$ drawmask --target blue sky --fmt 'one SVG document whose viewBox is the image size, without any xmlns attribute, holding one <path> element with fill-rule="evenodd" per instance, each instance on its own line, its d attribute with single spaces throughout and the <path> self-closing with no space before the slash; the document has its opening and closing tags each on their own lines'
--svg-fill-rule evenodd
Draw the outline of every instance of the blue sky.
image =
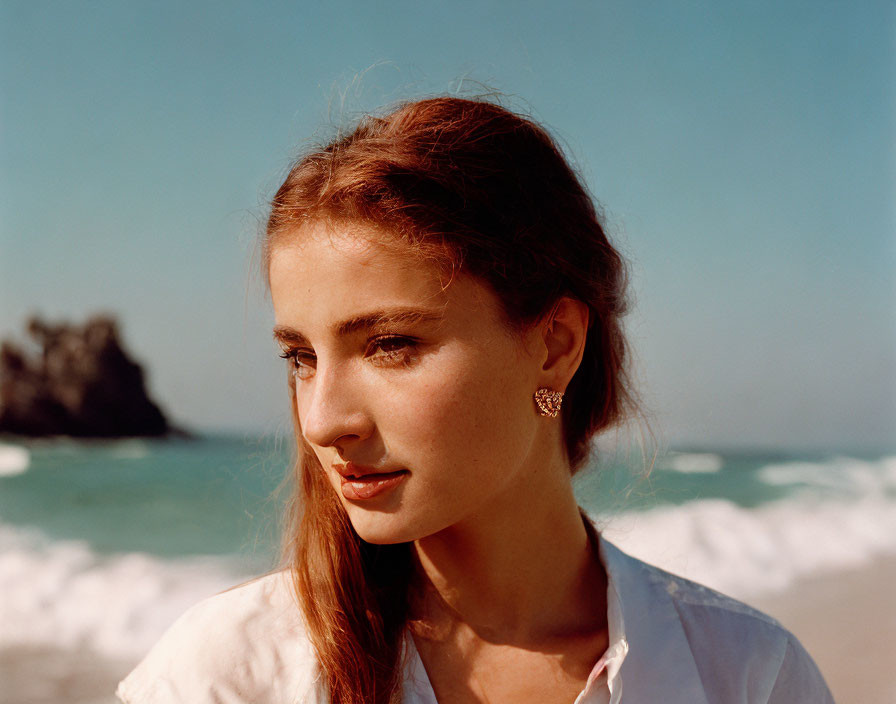
<svg viewBox="0 0 896 704">
<path fill-rule="evenodd" d="M 444 92 L 476 93 L 478 82 L 506 94 L 508 103 L 544 122 L 563 142 L 606 213 L 609 229 L 632 262 L 634 308 L 629 321 L 642 393 L 655 430 L 669 443 L 851 448 L 893 444 L 896 425 L 896 134 L 896 13 L 891 2 L 414 2 L 0 2 L 0 336 L 18 334 L 28 313 L 81 320 L 95 310 L 119 315 L 129 349 L 147 365 L 152 392 L 175 419 L 196 428 L 276 432 L 288 425 L 282 367 L 269 336 L 272 316 L 257 270 L 256 241 L 265 206 L 296 153 L 362 112 L 400 99 Z"/>
</svg>

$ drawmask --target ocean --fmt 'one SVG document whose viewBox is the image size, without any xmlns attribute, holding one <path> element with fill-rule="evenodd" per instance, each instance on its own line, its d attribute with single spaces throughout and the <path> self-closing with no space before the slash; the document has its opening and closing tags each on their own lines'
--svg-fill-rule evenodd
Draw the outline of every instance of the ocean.
<svg viewBox="0 0 896 704">
<path fill-rule="evenodd" d="M 290 442 L 265 438 L 217 436 L 193 440 L 52 441 L 2 442 L 0 451 L 0 653 L 22 650 L 88 653 L 122 662 L 135 662 L 179 614 L 197 600 L 271 569 L 277 558 L 278 518 L 283 496 L 278 489 L 290 465 Z M 636 556 L 743 599 L 785 589 L 801 577 L 871 564 L 879 557 L 896 555 L 896 452 L 848 453 L 668 452 L 657 458 L 648 475 L 645 461 L 637 452 L 606 459 L 575 477 L 576 496 L 613 542 Z"/>
</svg>

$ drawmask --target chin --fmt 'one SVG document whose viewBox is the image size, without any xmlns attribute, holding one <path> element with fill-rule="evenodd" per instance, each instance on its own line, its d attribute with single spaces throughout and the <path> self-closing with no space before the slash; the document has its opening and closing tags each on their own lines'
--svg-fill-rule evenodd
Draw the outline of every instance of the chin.
<svg viewBox="0 0 896 704">
<path fill-rule="evenodd" d="M 382 545 L 396 544 L 410 542 L 420 537 L 411 527 L 402 521 L 394 514 L 371 511 L 354 507 L 347 507 L 347 513 L 355 531 L 362 540 L 371 544 Z"/>
</svg>

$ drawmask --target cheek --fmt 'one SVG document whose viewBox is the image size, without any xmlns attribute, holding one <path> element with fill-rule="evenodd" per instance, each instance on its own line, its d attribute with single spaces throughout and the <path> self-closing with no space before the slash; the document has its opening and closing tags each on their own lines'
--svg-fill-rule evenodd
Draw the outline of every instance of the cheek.
<svg viewBox="0 0 896 704">
<path fill-rule="evenodd" d="M 459 424 L 463 422 L 471 401 L 462 380 L 450 375 L 428 375 L 419 375 L 412 383 L 406 379 L 390 387 L 385 394 L 380 395 L 377 424 L 390 451 L 395 451 L 408 461 L 430 463 L 432 457 L 440 457 L 443 461 L 448 459 L 445 455 L 451 444 L 451 439 Z"/>
<path fill-rule="evenodd" d="M 402 449 L 429 465 L 446 466 L 454 470 L 480 467 L 484 470 L 515 461 L 515 455 L 524 449 L 534 430 L 534 415 L 527 412 L 527 392 L 524 381 L 509 365 L 495 366 L 480 358 L 460 355 L 440 361 L 437 373 L 421 374 L 417 383 L 395 394 L 401 401 L 390 403 L 387 415 L 389 428 L 383 427 L 385 437 L 390 437 L 390 427 L 402 438 Z"/>
</svg>

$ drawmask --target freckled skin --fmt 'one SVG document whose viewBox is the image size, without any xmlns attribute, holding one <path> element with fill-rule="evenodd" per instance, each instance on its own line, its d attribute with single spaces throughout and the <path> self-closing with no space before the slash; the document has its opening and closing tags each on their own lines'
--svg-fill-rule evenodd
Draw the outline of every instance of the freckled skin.
<svg viewBox="0 0 896 704">
<path fill-rule="evenodd" d="M 537 334 L 511 335 L 502 323 L 496 297 L 482 282 L 462 274 L 444 288 L 435 267 L 380 243 L 384 234 L 363 226 L 344 227 L 311 224 L 283 240 L 273 250 L 269 274 L 277 324 L 301 330 L 316 358 L 316 368 L 296 381 L 296 403 L 303 434 L 313 448 L 360 537 L 372 543 L 392 543 L 416 540 L 470 520 L 481 520 L 498 504 L 509 505 L 520 498 L 537 468 L 534 447 L 540 432 L 532 398 L 541 370 Z M 341 338 L 334 329 L 339 322 L 370 311 L 414 306 L 442 314 L 441 321 L 398 326 L 389 333 L 419 338 L 419 345 L 408 354 L 407 363 L 369 355 L 369 332 L 363 330 Z M 411 472 L 398 487 L 371 500 L 356 502 L 344 499 L 333 463 L 346 462 Z"/>
</svg>

